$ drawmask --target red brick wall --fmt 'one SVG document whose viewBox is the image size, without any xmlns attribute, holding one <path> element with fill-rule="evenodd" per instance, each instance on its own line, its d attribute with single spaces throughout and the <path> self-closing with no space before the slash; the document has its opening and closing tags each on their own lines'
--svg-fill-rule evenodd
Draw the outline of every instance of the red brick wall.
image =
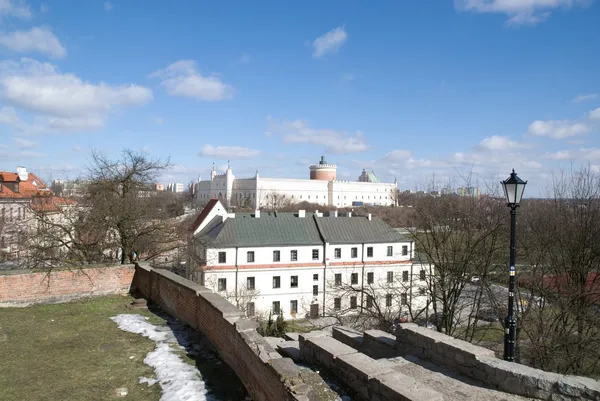
<svg viewBox="0 0 600 401">
<path fill-rule="evenodd" d="M 39 272 L 8 272 L 0 273 L 0 304 L 13 304 L 44 303 L 65 301 L 85 297 L 128 292 L 133 278 L 135 269 L 134 265 L 118 265 L 104 267 L 77 269 L 72 271 L 66 270 L 55 271 L 51 273 Z"/>
</svg>

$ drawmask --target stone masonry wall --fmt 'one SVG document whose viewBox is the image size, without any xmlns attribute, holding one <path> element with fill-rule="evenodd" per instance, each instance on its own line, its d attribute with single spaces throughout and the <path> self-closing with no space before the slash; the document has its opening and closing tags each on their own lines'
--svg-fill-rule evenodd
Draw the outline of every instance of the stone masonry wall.
<svg viewBox="0 0 600 401">
<path fill-rule="evenodd" d="M 219 353 L 221 357 L 235 372 L 242 381 L 254 401 L 287 400 L 333 400 L 335 396 L 319 376 L 312 372 L 300 369 L 291 359 L 281 357 L 256 331 L 257 323 L 244 319 L 238 309 L 223 298 L 204 287 L 167 271 L 154 269 L 141 263 L 136 265 L 136 269 L 132 287 L 148 299 L 158 304 L 163 310 L 204 334 Z"/>
<path fill-rule="evenodd" d="M 539 399 L 556 401 L 565 400 L 600 400 L 600 382 L 590 378 L 557 374 L 536 369 L 517 363 L 501 360 L 495 357 L 493 351 L 472 344 L 411 323 L 399 325 L 396 332 L 397 348 L 400 353 L 413 355 L 420 358 L 430 360 L 438 364 L 491 385 L 505 392 Z"/>
<path fill-rule="evenodd" d="M 44 272 L 20 271 L 8 271 L 0 273 L 0 306 L 24 306 L 36 303 L 45 303 L 62 302 L 85 297 L 122 293 L 128 293 L 134 274 L 134 265 L 117 265 L 115 266 L 95 267 L 72 270 L 56 270 L 50 273 Z"/>
<path fill-rule="evenodd" d="M 323 367 L 335 375 L 343 382 L 355 391 L 360 399 L 372 401 L 443 401 L 442 395 L 436 391 L 429 388 L 410 377 L 396 371 L 380 362 L 333 338 L 321 331 L 313 332 L 299 335 L 300 357 L 303 361 Z"/>
</svg>

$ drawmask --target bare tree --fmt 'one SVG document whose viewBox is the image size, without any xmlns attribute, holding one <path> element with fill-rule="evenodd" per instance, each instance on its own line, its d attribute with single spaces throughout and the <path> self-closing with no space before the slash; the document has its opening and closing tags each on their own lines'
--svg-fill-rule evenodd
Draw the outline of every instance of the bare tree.
<svg viewBox="0 0 600 401">
<path fill-rule="evenodd" d="M 282 194 L 276 191 L 271 191 L 263 195 L 260 203 L 263 208 L 270 210 L 280 210 L 288 207 L 293 204 L 291 198 L 287 197 L 286 194 Z"/>
<path fill-rule="evenodd" d="M 531 300 L 519 318 L 521 359 L 532 366 L 561 373 L 589 375 L 598 375 L 600 371 L 600 274 L 600 178 L 589 167 L 578 170 L 556 176 L 553 183 L 551 199 L 527 203 L 523 209 L 523 226 L 520 245 L 523 254 L 521 258 L 527 267 L 519 273 L 521 297 Z"/>
</svg>

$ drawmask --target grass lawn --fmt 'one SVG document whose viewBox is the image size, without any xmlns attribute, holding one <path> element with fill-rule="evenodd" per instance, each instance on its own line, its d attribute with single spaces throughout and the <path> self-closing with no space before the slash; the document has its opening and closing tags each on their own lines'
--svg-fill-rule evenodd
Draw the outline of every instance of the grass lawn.
<svg viewBox="0 0 600 401">
<path fill-rule="evenodd" d="M 5 401 L 38 400 L 102 400 L 121 399 L 116 390 L 123 387 L 127 388 L 129 394 L 123 399 L 146 401 L 159 400 L 161 393 L 159 384 L 149 387 L 145 384 L 138 384 L 138 376 L 154 377 L 153 370 L 143 362 L 147 353 L 154 349 L 156 343 L 140 335 L 122 331 L 109 318 L 120 313 L 137 313 L 150 317 L 153 324 L 165 324 L 163 320 L 147 310 L 130 310 L 126 307 L 133 298 L 122 296 L 112 296 L 60 304 L 32 306 L 25 308 L 0 308 L 0 398 Z"/>
</svg>

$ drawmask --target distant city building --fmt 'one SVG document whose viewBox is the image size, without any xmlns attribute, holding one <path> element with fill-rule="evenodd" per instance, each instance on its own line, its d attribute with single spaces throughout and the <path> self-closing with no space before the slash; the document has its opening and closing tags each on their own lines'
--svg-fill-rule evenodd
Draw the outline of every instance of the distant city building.
<svg viewBox="0 0 600 401">
<path fill-rule="evenodd" d="M 74 180 L 56 179 L 52 181 L 51 190 L 57 195 L 67 197 L 83 197 L 87 191 L 89 183 L 84 180 Z"/>
<path fill-rule="evenodd" d="M 261 177 L 257 171 L 254 177 L 246 178 L 236 178 L 229 164 L 224 174 L 217 174 L 213 166 L 209 180 L 198 180 L 194 190 L 198 203 L 206 203 L 212 198 L 220 199 L 224 204 L 257 208 L 262 207 L 277 207 L 281 205 L 299 203 L 304 201 L 317 204 L 339 207 L 370 205 L 393 205 L 397 183 L 381 183 L 373 171 L 367 173 L 365 169 L 357 181 L 337 180 L 337 166 L 326 162 L 325 157 L 321 157 L 320 162 L 309 167 L 310 174 L 308 179 L 272 178 Z"/>
<path fill-rule="evenodd" d="M 478 187 L 459 187 L 456 192 L 459 196 L 480 197 L 481 193 L 480 192 L 480 188 Z"/>
<path fill-rule="evenodd" d="M 363 308 L 379 307 L 407 311 L 410 304 L 414 310 L 426 307 L 426 281 L 432 267 L 415 260 L 415 244 L 410 238 L 394 230 L 381 220 L 367 216 L 338 216 L 337 211 L 326 213 L 306 213 L 303 209 L 293 213 L 271 212 L 256 210 L 252 213 L 228 213 L 224 205 L 216 199 L 211 199 L 191 227 L 192 237 L 190 244 L 194 257 L 188 261 L 196 281 L 228 299 L 232 299 L 250 316 L 257 314 L 282 314 L 285 319 L 323 315 L 356 313 Z"/>
<path fill-rule="evenodd" d="M 185 187 L 183 183 L 169 183 L 167 186 L 167 191 L 170 192 L 180 193 L 184 192 L 184 187 Z"/>
</svg>

